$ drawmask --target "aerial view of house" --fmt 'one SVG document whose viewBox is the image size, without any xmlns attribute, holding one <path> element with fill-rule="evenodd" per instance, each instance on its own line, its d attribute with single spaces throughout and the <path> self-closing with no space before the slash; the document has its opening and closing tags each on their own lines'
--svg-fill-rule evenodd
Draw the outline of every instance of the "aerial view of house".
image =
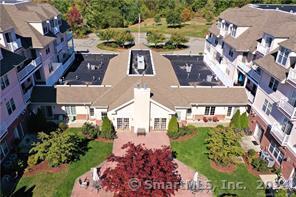
<svg viewBox="0 0 296 197">
<path fill-rule="evenodd" d="M 266 4 L 260 1 L 230 1 L 224 5 L 211 0 L 173 1 L 136 1 L 120 0 L 116 1 L 52 0 L 47 1 L 5 0 L 0 3 L 0 67 L 1 97 L 0 108 L 1 196 L 208 196 L 294 196 L 296 191 L 296 70 L 296 2 L 292 0 Z"/>
</svg>

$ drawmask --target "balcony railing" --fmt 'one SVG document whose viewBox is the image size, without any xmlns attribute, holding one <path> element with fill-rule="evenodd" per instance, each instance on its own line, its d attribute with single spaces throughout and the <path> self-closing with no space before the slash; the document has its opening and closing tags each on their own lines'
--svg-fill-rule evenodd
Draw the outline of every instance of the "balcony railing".
<svg viewBox="0 0 296 197">
<path fill-rule="evenodd" d="M 257 44 L 257 52 L 258 50 L 261 54 L 265 55 L 270 51 L 270 47 L 265 46 L 259 42 Z"/>
<path fill-rule="evenodd" d="M 31 97 L 31 92 L 32 94 L 33 87 L 32 87 L 28 90 L 27 91 L 23 96 L 25 104 L 26 103 L 28 103 Z"/>
<path fill-rule="evenodd" d="M 21 70 L 19 71 L 17 75 L 18 75 L 19 82 L 20 81 L 21 81 L 29 75 L 35 73 L 33 72 L 41 63 L 41 57 L 37 57 L 37 58 L 33 60 Z"/>
<path fill-rule="evenodd" d="M 290 119 L 296 119 L 296 108 L 287 101 L 285 100 L 280 100 L 279 104 L 278 102 L 278 107 L 288 115 Z"/>
<path fill-rule="evenodd" d="M 53 67 L 56 67 L 56 70 L 51 74 L 47 80 L 46 84 L 49 85 L 54 85 L 58 80 L 64 73 L 69 67 L 73 62 L 75 58 L 75 53 L 72 53 L 67 60 L 63 63 L 53 63 Z"/>
<path fill-rule="evenodd" d="M 64 45 L 64 43 L 62 42 L 58 44 L 57 43 L 56 48 L 57 52 L 60 52 L 62 49 Z"/>
<path fill-rule="evenodd" d="M 290 135 L 287 134 L 282 131 L 279 124 L 278 123 L 274 123 L 276 124 L 273 124 L 271 128 L 271 132 L 272 136 L 276 139 L 281 146 L 286 146 L 288 142 L 289 138 Z"/>
<path fill-rule="evenodd" d="M 70 31 L 69 30 L 66 34 L 67 38 L 68 41 L 72 39 L 73 37 L 73 33 Z"/>
<path fill-rule="evenodd" d="M 290 68 L 287 79 L 295 84 L 296 84 L 296 70 L 291 68 Z"/>
<path fill-rule="evenodd" d="M 7 43 L 10 50 L 14 52 L 15 51 L 21 47 L 22 45 L 21 46 L 21 41 L 19 37 L 18 39 L 17 39 L 14 41 Z"/>
</svg>

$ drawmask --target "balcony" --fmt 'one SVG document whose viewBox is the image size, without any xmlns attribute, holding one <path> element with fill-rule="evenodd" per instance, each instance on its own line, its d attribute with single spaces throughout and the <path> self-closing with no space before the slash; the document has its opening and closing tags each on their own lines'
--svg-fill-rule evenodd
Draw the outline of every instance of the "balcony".
<svg viewBox="0 0 296 197">
<path fill-rule="evenodd" d="M 279 109 L 285 113 L 288 117 L 290 119 L 296 119 L 296 115 L 295 110 L 296 108 L 292 105 L 286 100 L 280 100 L 280 102 L 278 104 Z"/>
<path fill-rule="evenodd" d="M 14 41 L 7 43 L 8 44 L 8 48 L 13 52 L 20 48 L 22 45 L 21 46 L 21 41 L 19 38 Z"/>
<path fill-rule="evenodd" d="M 73 39 L 73 33 L 70 31 L 69 30 L 66 34 L 67 40 L 68 41 Z"/>
<path fill-rule="evenodd" d="M 276 123 L 272 125 L 271 130 L 271 134 L 278 142 L 281 146 L 287 146 L 287 145 L 289 138 L 290 135 L 287 134 L 282 131 L 279 124 L 277 123 Z"/>
<path fill-rule="evenodd" d="M 60 52 L 62 49 L 64 45 L 64 43 L 62 42 L 58 44 L 57 43 L 56 48 L 57 52 Z"/>
<path fill-rule="evenodd" d="M 37 57 L 37 58 L 33 60 L 21 70 L 17 73 L 19 81 L 22 82 L 22 80 L 24 80 L 28 75 L 33 74 L 36 69 L 37 71 L 38 66 L 41 65 L 41 57 Z"/>
<path fill-rule="evenodd" d="M 73 62 L 75 58 L 75 53 L 71 53 L 67 60 L 62 63 L 59 62 L 55 63 L 52 64 L 54 68 L 56 68 L 52 74 L 51 74 L 47 80 L 46 84 L 49 85 L 54 85 L 58 80 L 70 66 Z"/>
<path fill-rule="evenodd" d="M 53 33 L 56 34 L 59 32 L 60 32 L 59 26 L 54 26 L 52 29 Z"/>
<path fill-rule="evenodd" d="M 31 87 L 25 92 L 23 96 L 25 104 L 26 103 L 28 103 L 30 99 L 33 88 L 33 86 Z"/>
<path fill-rule="evenodd" d="M 257 47 L 257 51 L 264 55 L 268 54 L 270 50 L 270 47 L 266 46 L 265 47 L 262 43 L 258 42 Z"/>
<path fill-rule="evenodd" d="M 296 85 L 296 69 L 290 68 L 288 75 L 287 80 L 291 82 L 295 85 Z"/>
</svg>

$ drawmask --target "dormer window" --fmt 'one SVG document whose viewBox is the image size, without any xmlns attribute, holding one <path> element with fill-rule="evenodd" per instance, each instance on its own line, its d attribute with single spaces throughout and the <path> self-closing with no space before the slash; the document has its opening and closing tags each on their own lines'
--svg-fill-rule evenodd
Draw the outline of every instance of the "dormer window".
<svg viewBox="0 0 296 197">
<path fill-rule="evenodd" d="M 268 47 L 268 49 L 271 45 L 273 39 L 271 37 L 267 37 L 265 40 L 265 47 Z"/>
<path fill-rule="evenodd" d="M 43 26 L 43 33 L 46 34 L 48 33 L 48 28 L 47 23 L 44 23 Z"/>
<path fill-rule="evenodd" d="M 221 21 L 220 19 L 217 23 L 217 26 L 219 30 L 221 27 Z"/>
<path fill-rule="evenodd" d="M 5 33 L 5 38 L 7 43 L 9 43 L 13 42 L 13 39 L 11 33 Z"/>
<path fill-rule="evenodd" d="M 231 29 L 231 36 L 234 37 L 236 36 L 237 26 L 233 25 Z"/>
<path fill-rule="evenodd" d="M 278 63 L 285 66 L 288 58 L 288 56 L 290 52 L 291 51 L 285 48 L 281 47 L 279 53 L 278 51 L 277 62 Z"/>
</svg>

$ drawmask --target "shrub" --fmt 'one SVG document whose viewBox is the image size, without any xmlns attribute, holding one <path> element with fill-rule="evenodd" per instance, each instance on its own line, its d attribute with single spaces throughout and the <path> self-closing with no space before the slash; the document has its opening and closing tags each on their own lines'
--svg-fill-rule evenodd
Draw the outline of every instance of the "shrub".
<svg viewBox="0 0 296 197">
<path fill-rule="evenodd" d="M 241 115 L 240 119 L 240 123 L 241 129 L 246 129 L 250 126 L 248 126 L 249 121 L 248 116 L 246 112 L 245 112 Z"/>
<path fill-rule="evenodd" d="M 287 190 L 285 189 L 278 189 L 280 190 L 276 190 L 275 195 L 275 197 L 287 197 L 288 195 Z"/>
<path fill-rule="evenodd" d="M 62 129 L 60 130 L 65 131 L 68 127 L 68 125 L 63 122 L 60 122 L 58 125 L 59 129 Z"/>
<path fill-rule="evenodd" d="M 100 136 L 101 137 L 109 139 L 114 139 L 116 134 L 112 123 L 109 119 L 108 117 L 104 117 L 103 116 L 101 129 Z"/>
<path fill-rule="evenodd" d="M 88 138 L 91 139 L 95 139 L 98 135 L 98 128 L 94 127 L 96 126 L 91 123 L 85 122 L 82 127 L 82 131 L 83 135 L 84 135 Z"/>
<path fill-rule="evenodd" d="M 241 136 L 234 132 L 235 131 L 231 128 L 218 127 L 214 129 L 213 129 L 209 132 L 209 136 L 206 140 L 209 158 L 218 164 L 222 165 L 223 166 L 227 166 L 230 164 L 234 164 L 236 163 L 236 159 L 237 157 L 242 155 L 243 151 L 239 144 L 240 138 Z"/>
<path fill-rule="evenodd" d="M 240 110 L 237 110 L 233 116 L 231 120 L 230 125 L 232 128 L 241 128 L 240 114 Z"/>
<path fill-rule="evenodd" d="M 169 122 L 168 127 L 167 135 L 172 138 L 177 138 L 179 135 L 179 126 L 176 116 L 172 116 L 172 117 Z"/>
<path fill-rule="evenodd" d="M 208 122 L 208 118 L 207 117 L 203 117 L 203 120 L 205 123 Z"/>
<path fill-rule="evenodd" d="M 254 160 L 253 158 L 251 165 L 252 163 L 252 165 L 256 170 L 260 172 L 264 172 L 268 171 L 267 163 L 268 162 L 259 158 L 255 158 Z"/>
<path fill-rule="evenodd" d="M 63 132 L 56 131 L 49 134 L 43 133 L 44 132 L 39 133 L 37 137 L 39 141 L 36 143 L 34 143 L 29 153 L 32 154 L 29 156 L 28 165 L 30 166 L 34 165 L 41 161 L 47 160 L 50 166 L 55 167 L 63 163 L 68 163 L 75 160 L 79 158 L 79 156 L 82 152 L 82 147 L 83 139 L 79 135 L 75 133 Z"/>
<path fill-rule="evenodd" d="M 254 160 L 252 159 L 255 159 L 257 155 L 255 150 L 253 149 L 249 149 L 247 154 L 248 160 L 250 163 Z"/>
</svg>

